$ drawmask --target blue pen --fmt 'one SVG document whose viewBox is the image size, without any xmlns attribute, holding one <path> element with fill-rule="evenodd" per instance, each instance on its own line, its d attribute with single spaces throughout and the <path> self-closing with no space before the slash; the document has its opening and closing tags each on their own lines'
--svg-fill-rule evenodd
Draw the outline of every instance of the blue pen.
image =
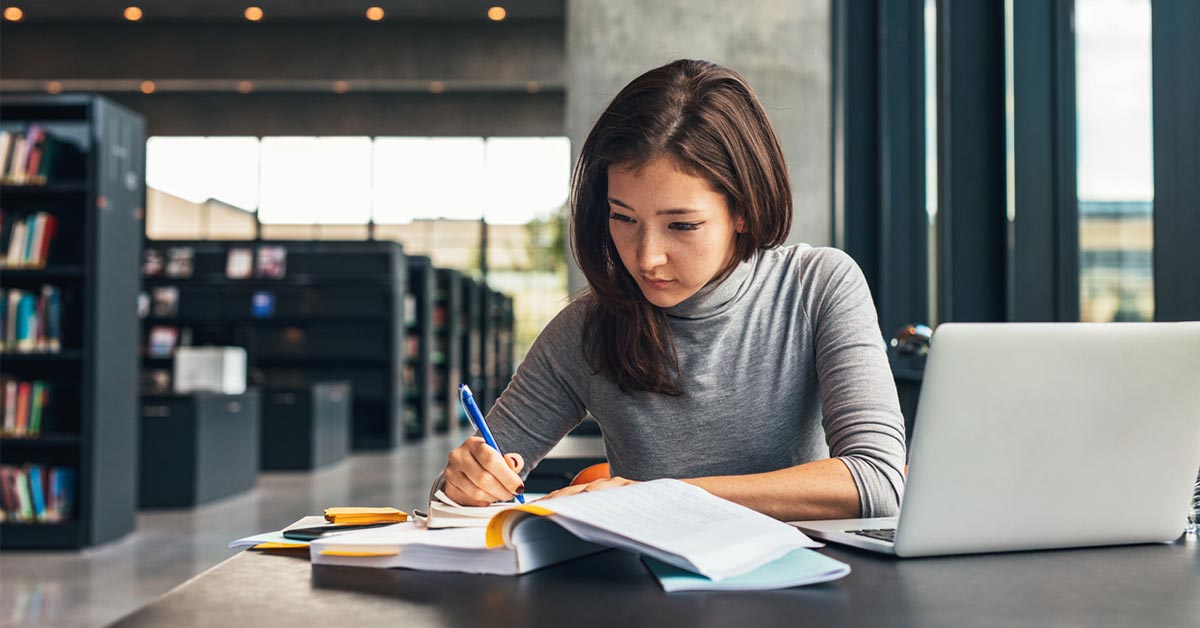
<svg viewBox="0 0 1200 628">
<path fill-rule="evenodd" d="M 481 434 L 487 444 L 503 456 L 504 454 L 495 441 L 486 423 L 468 386 L 465 383 L 460 385 L 459 389 L 461 402 L 467 415 L 476 428 Z M 520 503 L 524 505 L 525 501 L 522 495 L 517 494 L 515 499 Z"/>
</svg>

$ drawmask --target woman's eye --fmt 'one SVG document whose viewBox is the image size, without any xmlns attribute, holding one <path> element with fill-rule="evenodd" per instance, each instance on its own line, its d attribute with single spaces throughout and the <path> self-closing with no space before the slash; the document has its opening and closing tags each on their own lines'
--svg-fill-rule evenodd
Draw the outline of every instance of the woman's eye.
<svg viewBox="0 0 1200 628">
<path fill-rule="evenodd" d="M 678 222 L 674 223 L 671 223 L 670 228 L 677 230 L 686 231 L 693 231 L 698 229 L 702 222 L 690 223 L 685 223 Z"/>
<path fill-rule="evenodd" d="M 631 217 L 613 212 L 610 212 L 610 219 L 613 220 L 626 223 L 633 223 L 634 221 Z"/>
</svg>

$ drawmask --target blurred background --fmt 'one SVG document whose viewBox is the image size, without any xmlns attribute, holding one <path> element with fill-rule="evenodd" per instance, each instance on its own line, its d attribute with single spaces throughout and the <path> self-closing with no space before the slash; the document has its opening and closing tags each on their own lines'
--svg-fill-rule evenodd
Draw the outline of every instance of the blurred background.
<svg viewBox="0 0 1200 628">
<path fill-rule="evenodd" d="M 594 119 L 622 86 L 647 70 L 682 57 L 714 60 L 741 72 L 756 89 L 784 146 L 797 210 L 789 240 L 850 252 L 866 273 L 880 316 L 907 422 L 915 415 L 928 331 L 947 321 L 1161 321 L 1200 320 L 1200 63 L 1200 4 L 1186 0 L 669 0 L 167 1 L 41 0 L 0 2 L 0 215 L 3 406 L 0 618 L 7 624 L 97 625 L 111 622 L 228 556 L 225 543 L 336 505 L 415 505 L 467 429 L 454 390 L 469 382 L 486 411 L 504 388 L 540 330 L 585 284 L 571 258 L 565 224 L 572 163 Z M 530 477 L 531 490 L 550 490 L 604 455 L 600 431 L 585 421 Z"/>
</svg>

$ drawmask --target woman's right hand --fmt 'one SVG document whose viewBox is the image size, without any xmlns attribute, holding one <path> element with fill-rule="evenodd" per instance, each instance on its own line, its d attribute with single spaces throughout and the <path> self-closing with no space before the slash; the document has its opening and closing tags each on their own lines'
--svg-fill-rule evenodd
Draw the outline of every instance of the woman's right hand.
<svg viewBox="0 0 1200 628">
<path fill-rule="evenodd" d="M 520 454 L 510 453 L 502 456 L 479 436 L 471 436 L 461 445 L 450 452 L 443 476 L 445 483 L 443 490 L 450 499 L 463 506 L 485 506 L 498 501 L 507 501 L 524 492 L 523 482 L 518 473 L 523 469 L 524 461 Z"/>
</svg>

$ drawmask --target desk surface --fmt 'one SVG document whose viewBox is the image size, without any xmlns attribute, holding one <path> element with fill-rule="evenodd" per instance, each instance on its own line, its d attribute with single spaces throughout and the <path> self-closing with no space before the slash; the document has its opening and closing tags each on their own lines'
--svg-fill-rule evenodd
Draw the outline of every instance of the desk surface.
<svg viewBox="0 0 1200 628">
<path fill-rule="evenodd" d="M 517 577 L 486 576 L 309 565 L 306 553 L 288 555 L 242 552 L 120 621 L 118 626 L 337 626 L 348 622 L 358 625 L 503 627 L 562 626 L 739 626 L 802 625 L 843 626 L 892 625 L 915 626 L 1197 626 L 1200 622 L 1200 546 L 1194 536 L 1173 544 L 943 558 L 899 560 L 850 549 L 825 548 L 827 554 L 852 565 L 853 573 L 836 582 L 779 591 L 663 593 L 635 555 L 615 549 Z"/>
<path fill-rule="evenodd" d="M 306 552 L 291 556 L 248 551 L 231 558 L 120 621 L 118 626 L 337 626 L 348 621 L 363 626 L 569 627 L 762 626 L 1119 626 L 1196 627 L 1200 622 L 1200 544 L 1191 536 L 1174 544 L 958 557 L 899 560 L 850 549 L 826 548 L 825 553 L 852 565 L 852 573 L 839 581 L 782 591 L 663 593 L 635 555 L 615 549 L 516 577 L 433 573 L 326 566 L 311 567 Z"/>
</svg>

